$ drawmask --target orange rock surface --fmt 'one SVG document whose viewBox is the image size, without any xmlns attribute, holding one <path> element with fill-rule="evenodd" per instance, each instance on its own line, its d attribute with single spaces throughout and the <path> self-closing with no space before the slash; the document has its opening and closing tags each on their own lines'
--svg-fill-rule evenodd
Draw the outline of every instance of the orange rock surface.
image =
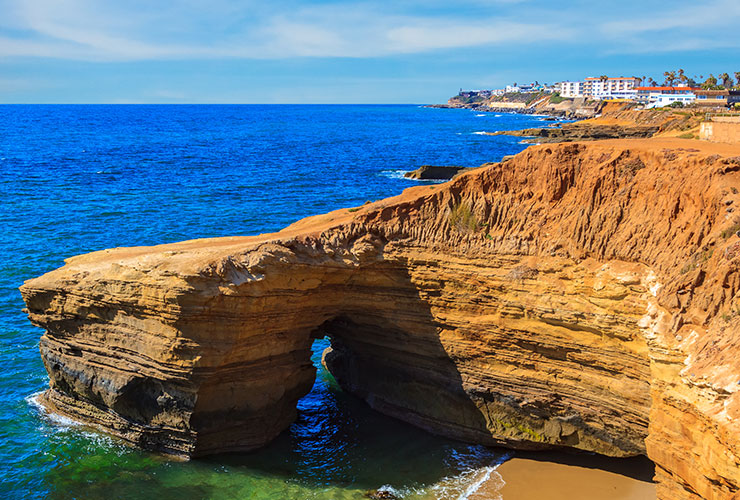
<svg viewBox="0 0 740 500">
<path fill-rule="evenodd" d="M 440 434 L 474 442 L 527 449 L 574 448 L 612 456 L 648 455 L 655 463 L 659 499 L 729 499 L 740 489 L 740 302 L 737 298 L 740 257 L 740 147 L 677 139 L 644 139 L 534 146 L 505 163 L 488 164 L 441 185 L 415 187 L 394 198 L 303 220 L 276 234 L 200 240 L 154 247 L 113 249 L 71 258 L 64 267 L 25 283 L 21 289 L 32 322 L 45 329 L 40 349 L 52 382 L 42 401 L 57 411 L 101 427 L 139 445 L 187 456 L 255 448 L 269 441 L 294 420 L 296 401 L 310 389 L 315 373 L 309 359 L 311 339 L 329 334 L 332 345 L 323 360 L 344 388 L 364 398 L 375 409 Z"/>
</svg>

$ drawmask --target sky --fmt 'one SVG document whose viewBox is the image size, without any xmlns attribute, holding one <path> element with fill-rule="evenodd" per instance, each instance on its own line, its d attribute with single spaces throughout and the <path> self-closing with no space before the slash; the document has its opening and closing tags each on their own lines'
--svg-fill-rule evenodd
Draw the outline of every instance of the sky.
<svg viewBox="0 0 740 500">
<path fill-rule="evenodd" d="M 443 103 L 460 89 L 498 88 L 514 82 L 576 80 L 589 76 L 649 76 L 662 80 L 663 71 L 684 68 L 688 76 L 740 72 L 740 0 L 619 0 L 547 0 L 470 0 L 463 2 L 428 0 L 365 1 L 227 0 L 0 0 L 0 103 Z"/>
</svg>

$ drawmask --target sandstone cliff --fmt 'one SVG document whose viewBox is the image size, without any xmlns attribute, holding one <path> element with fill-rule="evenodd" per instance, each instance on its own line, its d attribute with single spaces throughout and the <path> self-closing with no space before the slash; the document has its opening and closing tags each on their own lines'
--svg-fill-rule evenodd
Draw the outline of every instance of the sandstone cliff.
<svg viewBox="0 0 740 500">
<path fill-rule="evenodd" d="M 658 108 L 646 110 L 634 109 L 635 103 L 613 102 L 602 102 L 598 107 L 599 116 L 562 125 L 510 131 L 498 131 L 489 133 L 489 135 L 509 135 L 527 137 L 523 142 L 534 143 L 548 143 L 630 138 L 671 137 L 698 138 L 699 126 L 705 114 L 699 110 L 684 111 L 671 108 Z"/>
<path fill-rule="evenodd" d="M 655 462 L 660 499 L 729 499 L 740 489 L 740 367 L 739 236 L 740 147 L 674 139 L 652 139 L 534 146 L 504 164 L 490 164 L 441 185 L 415 187 L 394 198 L 303 220 L 276 234 L 191 241 L 154 247 L 113 249 L 71 258 L 64 267 L 25 283 L 21 289 L 31 321 L 45 330 L 40 349 L 52 383 L 42 400 L 52 409 L 101 427 L 142 446 L 188 456 L 255 448 L 269 441 L 294 419 L 296 401 L 309 390 L 315 374 L 308 355 L 312 337 L 330 335 L 332 346 L 324 360 L 343 388 L 364 398 L 373 408 L 437 433 L 469 441 L 528 449 L 573 448 L 614 456 L 647 455 Z"/>
</svg>

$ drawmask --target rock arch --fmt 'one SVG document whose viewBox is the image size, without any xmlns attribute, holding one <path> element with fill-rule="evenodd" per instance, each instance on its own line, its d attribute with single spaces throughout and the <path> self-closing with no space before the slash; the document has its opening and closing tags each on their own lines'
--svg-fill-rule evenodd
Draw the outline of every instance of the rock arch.
<svg viewBox="0 0 740 500">
<path fill-rule="evenodd" d="M 52 408 L 103 428 L 139 445 L 189 457 L 264 445 L 293 421 L 296 401 L 310 389 L 316 372 L 310 362 L 310 342 L 319 332 L 331 335 L 334 347 L 324 360 L 344 388 L 364 398 L 373 408 L 435 432 L 474 442 L 524 448 L 568 447 L 615 456 L 646 454 L 655 461 L 660 498 L 725 498 L 739 490 L 737 366 L 739 319 L 728 313 L 739 287 L 737 236 L 724 236 L 726 207 L 739 201 L 737 160 L 698 150 L 687 151 L 672 142 L 637 141 L 628 143 L 576 144 L 530 148 L 513 160 L 470 172 L 440 187 L 419 186 L 388 200 L 303 220 L 272 235 L 191 241 L 156 247 L 107 250 L 69 259 L 64 267 L 27 282 L 21 289 L 32 322 L 46 330 L 39 346 L 52 383 L 42 400 Z"/>
</svg>

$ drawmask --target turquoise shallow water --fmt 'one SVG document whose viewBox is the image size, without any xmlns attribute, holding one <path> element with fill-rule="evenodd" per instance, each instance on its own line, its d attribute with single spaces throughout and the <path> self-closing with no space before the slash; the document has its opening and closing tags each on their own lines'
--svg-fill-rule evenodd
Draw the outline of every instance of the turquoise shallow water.
<svg viewBox="0 0 740 500">
<path fill-rule="evenodd" d="M 440 110 L 406 106 L 0 106 L 0 217 L 4 234 L 0 241 L 0 429 L 0 498 L 160 499 L 241 498 L 259 499 L 360 498 L 366 490 L 387 487 L 403 498 L 462 498 L 502 460 L 504 452 L 442 439 L 371 411 L 364 403 L 342 392 L 321 367 L 313 391 L 299 403 L 299 419 L 268 447 L 255 453 L 217 456 L 183 463 L 137 450 L 97 432 L 45 414 L 32 405 L 32 397 L 48 384 L 38 352 L 39 330 L 28 324 L 17 288 L 24 280 L 57 267 L 69 256 L 108 247 L 156 244 L 193 238 L 271 232 L 305 216 L 393 195 L 415 184 L 400 173 L 426 163 L 475 166 L 524 149 L 515 138 L 474 134 L 479 131 L 530 127 L 541 123 L 541 118 L 515 115 L 480 115 L 464 110 Z M 327 342 L 317 340 L 315 360 Z"/>
</svg>

